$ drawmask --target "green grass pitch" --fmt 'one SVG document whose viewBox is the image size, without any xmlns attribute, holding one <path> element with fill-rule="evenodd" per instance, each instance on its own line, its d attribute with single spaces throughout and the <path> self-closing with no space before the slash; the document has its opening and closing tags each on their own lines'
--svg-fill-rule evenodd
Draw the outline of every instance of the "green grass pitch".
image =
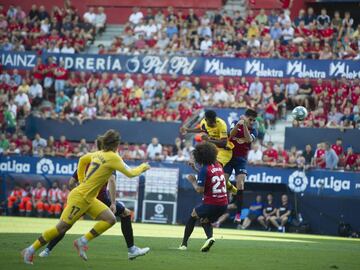
<svg viewBox="0 0 360 270">
<path fill-rule="evenodd" d="M 176 250 L 180 243 L 184 227 L 176 226 L 145 224 L 134 224 L 135 243 L 141 247 L 148 246 L 152 249 L 149 254 L 132 261 L 127 260 L 127 251 L 118 223 L 105 234 L 90 243 L 88 254 L 89 259 L 86 263 L 78 257 L 72 245 L 73 240 L 91 228 L 94 223 L 93 221 L 79 221 L 53 251 L 50 257 L 46 258 L 35 257 L 34 265 L 24 265 L 20 256 L 20 251 L 31 243 L 45 229 L 56 224 L 57 220 L 51 219 L 0 217 L 0 269 L 6 270 L 15 269 L 35 269 L 58 270 L 74 269 L 99 270 L 135 269 L 174 270 L 219 269 L 223 270 L 234 269 L 294 270 L 298 269 L 305 270 L 335 269 L 360 270 L 360 240 L 331 237 L 293 234 L 286 234 L 251 231 L 241 231 L 226 229 L 214 229 L 214 235 L 217 241 L 209 253 L 203 253 L 199 251 L 204 241 L 204 234 L 201 227 L 196 227 L 189 243 L 189 248 L 186 252 Z"/>
</svg>

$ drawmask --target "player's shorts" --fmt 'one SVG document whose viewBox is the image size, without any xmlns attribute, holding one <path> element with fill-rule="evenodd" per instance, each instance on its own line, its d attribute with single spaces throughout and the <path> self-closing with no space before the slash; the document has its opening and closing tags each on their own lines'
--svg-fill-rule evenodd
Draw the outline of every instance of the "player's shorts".
<svg viewBox="0 0 360 270">
<path fill-rule="evenodd" d="M 226 213 L 227 209 L 227 205 L 220 206 L 220 205 L 201 204 L 195 208 L 195 212 L 197 213 L 198 217 L 206 219 L 204 218 L 206 218 L 212 223 L 218 220 L 219 217 Z"/>
<path fill-rule="evenodd" d="M 245 158 L 239 157 L 233 157 L 226 165 L 224 168 L 224 172 L 229 175 L 231 175 L 234 170 L 235 172 L 236 177 L 238 175 L 243 174 L 247 175 L 247 172 L 246 167 L 247 161 Z"/>
<path fill-rule="evenodd" d="M 124 203 L 117 201 L 116 202 L 116 211 L 115 216 L 116 216 L 120 217 L 124 212 L 125 211 L 125 207 Z M 105 196 L 101 198 L 97 198 L 101 201 L 106 205 L 109 207 L 111 205 L 111 201 L 109 197 L 107 196 Z"/>
<path fill-rule="evenodd" d="M 88 214 L 91 218 L 95 219 L 105 210 L 109 209 L 104 203 L 97 199 L 95 199 L 90 202 L 86 201 L 80 193 L 74 188 L 69 194 L 66 208 L 63 211 L 60 218 L 61 220 L 70 225 L 73 225 L 79 218 L 85 214 Z"/>
<path fill-rule="evenodd" d="M 219 161 L 223 167 L 231 160 L 232 156 L 232 150 L 228 150 L 221 148 L 217 148 L 218 150 L 217 159 L 218 163 Z"/>
</svg>

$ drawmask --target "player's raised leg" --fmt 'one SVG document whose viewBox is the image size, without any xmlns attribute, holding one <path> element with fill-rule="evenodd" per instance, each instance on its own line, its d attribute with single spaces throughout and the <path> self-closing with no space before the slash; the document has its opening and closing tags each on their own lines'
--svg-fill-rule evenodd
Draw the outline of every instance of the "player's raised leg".
<svg viewBox="0 0 360 270">
<path fill-rule="evenodd" d="M 25 263 L 28 264 L 32 264 L 34 255 L 37 250 L 44 245 L 57 237 L 62 234 L 65 234 L 67 230 L 69 230 L 74 223 L 85 213 L 89 206 L 87 202 L 83 200 L 82 196 L 74 189 L 69 195 L 67 208 L 66 206 L 59 221 L 57 225 L 47 230 L 31 245 L 22 251 L 22 255 Z"/>
<path fill-rule="evenodd" d="M 25 263 L 28 264 L 33 264 L 33 258 L 36 251 L 50 241 L 55 238 L 60 234 L 64 234 L 65 232 L 71 228 L 71 225 L 66 223 L 61 220 L 60 220 L 58 224 L 56 226 L 49 229 L 43 232 L 43 234 L 31 245 L 22 251 L 22 255 Z"/>
<path fill-rule="evenodd" d="M 86 252 L 88 248 L 88 242 L 92 240 L 103 233 L 111 227 L 116 223 L 116 219 L 113 212 L 102 202 L 95 198 L 91 203 L 86 213 L 94 219 L 99 220 L 90 231 L 74 241 L 74 246 L 78 252 L 79 255 L 82 259 L 87 260 Z"/>
</svg>

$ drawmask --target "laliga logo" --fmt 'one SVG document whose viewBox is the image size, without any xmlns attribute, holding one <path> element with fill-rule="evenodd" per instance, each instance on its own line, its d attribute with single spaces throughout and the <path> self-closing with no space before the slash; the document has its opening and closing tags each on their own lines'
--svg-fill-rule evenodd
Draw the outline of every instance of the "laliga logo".
<svg viewBox="0 0 360 270">
<path fill-rule="evenodd" d="M 157 214 L 159 214 L 157 215 L 163 214 L 164 210 L 165 210 L 163 205 L 161 204 L 156 204 L 155 207 L 155 209 L 154 209 L 156 213 Z"/>
<path fill-rule="evenodd" d="M 37 174 L 53 174 L 55 168 L 53 162 L 49 159 L 43 158 L 37 163 L 36 170 Z"/>
<path fill-rule="evenodd" d="M 305 191 L 305 190 L 308 185 L 308 179 L 303 171 L 294 171 L 289 177 L 288 181 L 288 185 L 291 190 L 295 192 L 301 192 Z"/>
</svg>

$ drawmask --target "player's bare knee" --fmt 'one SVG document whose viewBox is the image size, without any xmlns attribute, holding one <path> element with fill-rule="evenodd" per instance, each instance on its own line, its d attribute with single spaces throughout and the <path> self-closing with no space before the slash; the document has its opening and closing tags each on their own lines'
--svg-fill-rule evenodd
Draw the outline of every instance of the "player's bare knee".
<svg viewBox="0 0 360 270">
<path fill-rule="evenodd" d="M 122 212 L 121 217 L 125 218 L 126 217 L 130 216 L 131 215 L 131 211 L 129 209 L 125 208 L 123 214 Z"/>
<path fill-rule="evenodd" d="M 195 210 L 194 208 L 191 214 L 191 217 L 196 218 L 198 218 L 198 216 Z"/>
<path fill-rule="evenodd" d="M 246 175 L 244 174 L 240 174 L 236 176 L 236 187 L 240 190 L 244 190 L 244 184 Z"/>
</svg>

